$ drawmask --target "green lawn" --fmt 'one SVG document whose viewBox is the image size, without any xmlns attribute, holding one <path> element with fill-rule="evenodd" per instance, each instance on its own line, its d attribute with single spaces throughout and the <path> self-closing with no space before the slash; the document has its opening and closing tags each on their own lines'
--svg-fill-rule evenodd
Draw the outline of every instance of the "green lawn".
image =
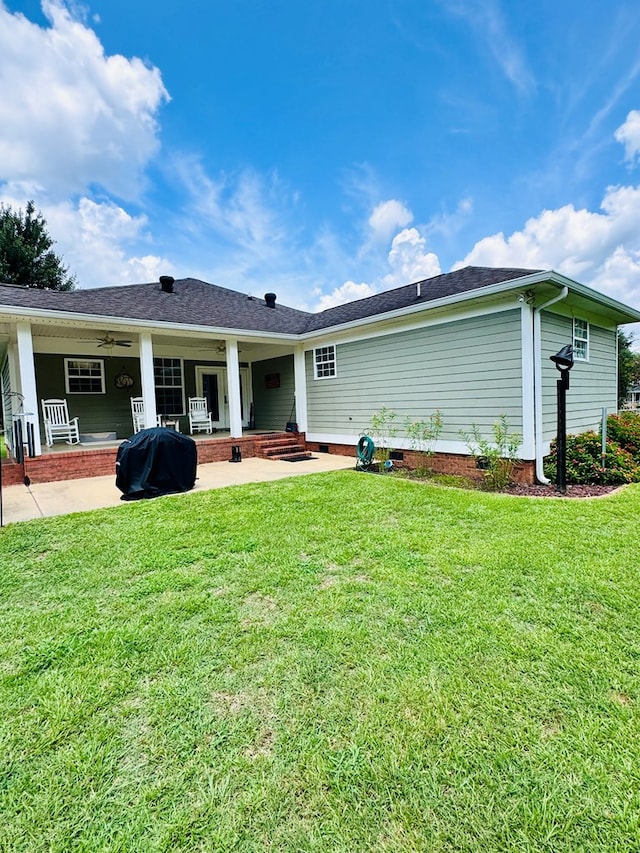
<svg viewBox="0 0 640 853">
<path fill-rule="evenodd" d="M 103 511 L 13 525 L 0 532 L 0 851 L 85 851 L 291 851 L 490 851 L 625 851 L 640 849 L 640 585 L 638 577 L 639 485 L 605 498 L 583 501 L 535 500 L 444 488 L 347 471 L 149 501 Z"/>
</svg>

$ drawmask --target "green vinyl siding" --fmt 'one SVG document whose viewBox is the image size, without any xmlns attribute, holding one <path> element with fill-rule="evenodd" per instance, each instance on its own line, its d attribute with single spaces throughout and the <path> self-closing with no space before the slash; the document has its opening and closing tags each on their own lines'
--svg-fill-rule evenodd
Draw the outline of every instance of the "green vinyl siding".
<svg viewBox="0 0 640 853">
<path fill-rule="evenodd" d="M 616 378 L 617 374 L 617 334 L 615 329 L 607 329 L 589 321 L 589 357 L 587 361 L 575 361 L 570 373 L 570 387 L 567 393 L 567 432 L 578 433 L 600 427 L 602 408 L 606 408 L 610 414 L 617 410 Z M 557 428 L 557 414 L 556 385 L 559 374 L 550 358 L 565 345 L 572 343 L 573 325 L 572 318 L 544 311 L 541 319 L 542 393 L 544 441 L 555 439 Z"/>
<path fill-rule="evenodd" d="M 35 354 L 38 401 L 49 398 L 66 398 L 70 417 L 78 416 L 80 433 L 116 432 L 117 438 L 128 438 L 133 432 L 130 398 L 142 394 L 139 362 L 137 358 L 118 357 L 104 357 L 105 381 L 105 394 L 67 394 L 65 389 L 64 360 L 65 356 L 49 354 Z M 178 418 L 181 430 L 187 434 L 189 425 L 187 414 L 188 398 L 197 395 L 195 367 L 226 368 L 226 362 L 218 360 L 182 360 L 184 383 L 184 399 L 185 413 Z M 133 387 L 126 389 L 116 389 L 115 384 L 116 375 L 124 368 L 134 379 Z M 247 368 L 246 362 L 241 362 L 240 367 Z M 103 357 L 90 356 L 94 361 Z M 88 356 L 76 356 L 83 361 Z"/>
<path fill-rule="evenodd" d="M 459 430 L 469 430 L 473 422 L 488 436 L 496 419 L 504 413 L 514 431 L 522 431 L 522 410 L 521 317 L 520 310 L 506 311 L 344 344 L 337 344 L 336 378 L 313 380 L 313 351 L 306 353 L 306 365 L 309 433 L 357 435 L 368 427 L 372 414 L 385 406 L 395 411 L 400 418 L 425 419 L 439 409 L 443 418 L 442 440 L 462 441 Z"/>
<path fill-rule="evenodd" d="M 71 418 L 78 416 L 80 433 L 116 432 L 117 438 L 126 438 L 133 433 L 131 414 L 130 397 L 140 395 L 141 389 L 139 363 L 137 359 L 118 356 L 111 357 L 91 356 L 91 360 L 103 360 L 105 375 L 105 394 L 66 393 L 64 359 L 64 355 L 36 353 L 34 357 L 39 411 L 38 416 L 42 418 L 41 399 L 62 398 L 67 400 L 68 413 Z M 115 377 L 124 369 L 134 380 L 133 387 L 125 389 L 115 388 Z M 71 355 L 67 357 L 85 360 L 90 357 Z"/>
<path fill-rule="evenodd" d="M 287 422 L 291 419 L 291 413 L 295 395 L 293 355 L 253 362 L 252 367 L 254 413 L 256 429 L 271 430 L 284 430 Z M 267 376 L 272 376 L 279 374 L 279 387 L 267 387 Z"/>
</svg>

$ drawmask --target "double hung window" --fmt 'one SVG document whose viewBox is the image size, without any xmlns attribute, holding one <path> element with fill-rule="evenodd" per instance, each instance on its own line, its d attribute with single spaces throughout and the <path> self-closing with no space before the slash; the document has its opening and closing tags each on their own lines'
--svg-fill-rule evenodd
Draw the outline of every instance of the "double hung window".
<svg viewBox="0 0 640 853">
<path fill-rule="evenodd" d="M 172 415 L 181 415 L 185 413 L 184 400 L 184 389 L 182 359 L 176 358 L 154 357 L 154 376 L 157 414 L 165 416 Z"/>
<path fill-rule="evenodd" d="M 66 394 L 105 394 L 105 386 L 104 361 L 100 359 L 94 360 L 65 358 L 64 362 Z"/>
<path fill-rule="evenodd" d="M 336 345 L 329 345 L 320 347 L 314 349 L 314 379 L 336 378 L 336 370 Z"/>
<path fill-rule="evenodd" d="M 589 325 L 587 321 L 575 318 L 573 319 L 573 354 L 575 360 L 587 361 L 589 357 Z"/>
</svg>

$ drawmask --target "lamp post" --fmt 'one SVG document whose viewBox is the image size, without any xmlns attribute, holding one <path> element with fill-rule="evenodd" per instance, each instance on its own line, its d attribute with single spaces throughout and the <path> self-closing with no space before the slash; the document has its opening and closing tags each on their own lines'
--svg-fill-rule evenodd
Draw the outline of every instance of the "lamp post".
<svg viewBox="0 0 640 853">
<path fill-rule="evenodd" d="M 557 383 L 557 466 L 556 489 L 562 494 L 566 494 L 566 392 L 569 388 L 569 374 L 574 362 L 572 345 L 565 345 L 557 354 L 550 356 L 560 374 Z"/>
</svg>

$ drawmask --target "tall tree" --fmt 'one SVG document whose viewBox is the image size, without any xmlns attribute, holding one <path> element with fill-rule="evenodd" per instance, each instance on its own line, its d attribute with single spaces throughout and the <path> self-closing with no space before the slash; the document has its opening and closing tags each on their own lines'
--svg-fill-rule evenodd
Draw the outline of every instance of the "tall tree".
<svg viewBox="0 0 640 853">
<path fill-rule="evenodd" d="M 618 407 L 622 406 L 626 400 L 629 389 L 633 385 L 640 382 L 640 354 L 630 348 L 633 342 L 633 336 L 625 334 L 622 330 L 618 330 Z"/>
<path fill-rule="evenodd" d="M 44 289 L 51 289 L 65 291 L 73 290 L 76 282 L 75 276 L 70 275 L 60 256 L 53 251 L 54 240 L 48 234 L 46 222 L 41 212 L 35 210 L 34 201 L 29 201 L 24 212 L 22 210 L 14 211 L 10 206 L 0 205 L 0 282 Z"/>
</svg>

